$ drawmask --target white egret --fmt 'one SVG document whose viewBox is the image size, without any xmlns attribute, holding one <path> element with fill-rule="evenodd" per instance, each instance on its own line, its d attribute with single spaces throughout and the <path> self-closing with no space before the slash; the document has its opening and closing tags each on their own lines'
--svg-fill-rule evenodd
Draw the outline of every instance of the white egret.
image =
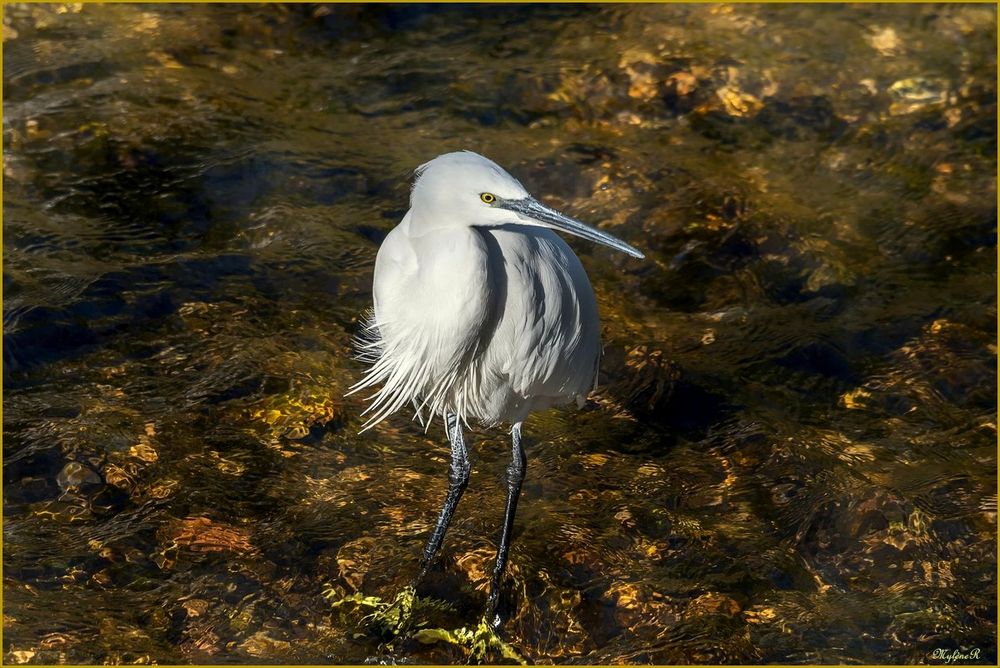
<svg viewBox="0 0 1000 668">
<path fill-rule="evenodd" d="M 491 160 L 469 151 L 444 154 L 417 168 L 408 212 L 384 240 L 377 254 L 373 284 L 374 310 L 361 341 L 362 358 L 372 365 L 351 392 L 382 385 L 371 398 L 366 430 L 410 402 L 426 426 L 435 414 L 443 417 L 452 451 L 447 497 L 423 555 L 417 581 L 423 577 L 440 546 L 452 516 L 469 479 L 470 466 L 461 427 L 472 419 L 487 425 L 511 423 L 512 459 L 507 469 L 507 502 L 486 612 L 491 627 L 498 628 L 497 600 L 526 462 L 521 442 L 521 424 L 532 411 L 575 400 L 581 405 L 595 384 L 601 349 L 596 301 L 588 277 L 575 253 L 553 230 L 563 231 L 642 258 L 643 254 L 632 246 L 536 201 L 516 179 Z"/>
</svg>

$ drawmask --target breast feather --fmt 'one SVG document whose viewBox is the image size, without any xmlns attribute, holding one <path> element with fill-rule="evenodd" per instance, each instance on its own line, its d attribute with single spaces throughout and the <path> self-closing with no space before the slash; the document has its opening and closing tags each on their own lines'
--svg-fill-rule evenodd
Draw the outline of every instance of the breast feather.
<svg viewBox="0 0 1000 668">
<path fill-rule="evenodd" d="M 417 236 L 392 231 L 377 256 L 373 294 L 375 303 L 373 363 L 363 379 L 351 392 L 381 384 L 366 412 L 372 415 L 362 428 L 370 428 L 410 401 L 416 406 L 418 418 L 429 425 L 429 417 L 447 412 L 454 413 L 464 420 L 475 412 L 469 388 L 475 388 L 478 365 L 472 363 L 480 348 L 494 302 L 484 242 L 472 229 L 441 230 Z"/>
</svg>

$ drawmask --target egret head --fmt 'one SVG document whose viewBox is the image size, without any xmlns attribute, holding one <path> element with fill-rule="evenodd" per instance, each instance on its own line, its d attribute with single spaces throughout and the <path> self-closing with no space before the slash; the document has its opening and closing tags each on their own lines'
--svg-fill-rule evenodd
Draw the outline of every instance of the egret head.
<svg viewBox="0 0 1000 668">
<path fill-rule="evenodd" d="M 463 225 L 485 227 L 496 227 L 506 225 L 523 225 L 543 227 L 566 232 L 610 247 L 638 258 L 645 257 L 640 251 L 608 234 L 542 204 L 532 197 L 518 181 L 493 161 L 470 151 L 442 154 L 418 168 L 411 196 L 411 213 L 417 218 L 434 221 L 437 225 Z"/>
</svg>

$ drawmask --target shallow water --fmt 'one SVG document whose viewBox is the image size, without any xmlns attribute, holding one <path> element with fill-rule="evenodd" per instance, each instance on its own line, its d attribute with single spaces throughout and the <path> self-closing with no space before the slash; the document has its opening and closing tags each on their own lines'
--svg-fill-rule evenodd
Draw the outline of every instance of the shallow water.
<svg viewBox="0 0 1000 668">
<path fill-rule="evenodd" d="M 361 372 L 349 344 L 368 301 L 377 243 L 405 212 L 411 169 L 439 153 L 469 147 L 506 165 L 538 197 L 641 247 L 645 262 L 571 239 L 594 283 L 606 333 L 601 382 L 585 409 L 535 414 L 526 425 L 529 463 L 505 590 L 505 638 L 520 655 L 538 663 L 934 663 L 934 650 L 979 650 L 980 663 L 996 662 L 996 16 L 991 6 L 333 6 L 32 5 L 4 7 L 4 658 L 6 662 L 450 662 L 470 659 L 467 645 L 378 639 L 351 594 L 392 599 L 411 579 L 446 487 L 447 447 L 438 427 L 426 434 L 404 414 L 360 436 L 362 400 L 342 397 Z M 420 620 L 434 628 L 473 626 L 482 610 L 502 511 L 505 434 L 472 433 L 473 477 L 438 561 L 418 595 L 451 605 Z"/>
</svg>

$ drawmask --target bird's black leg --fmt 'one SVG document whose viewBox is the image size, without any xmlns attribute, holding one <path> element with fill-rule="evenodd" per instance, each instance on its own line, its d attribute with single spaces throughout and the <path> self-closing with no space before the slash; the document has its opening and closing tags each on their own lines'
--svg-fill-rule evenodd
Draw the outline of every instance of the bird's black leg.
<svg viewBox="0 0 1000 668">
<path fill-rule="evenodd" d="M 469 480 L 470 466 L 460 422 L 456 416 L 450 414 L 446 417 L 448 436 L 451 447 L 451 459 L 449 475 L 449 484 L 446 498 L 440 513 L 434 530 L 426 546 L 415 583 L 420 581 L 425 575 L 442 543 L 451 519 Z"/>
<path fill-rule="evenodd" d="M 515 423 L 512 429 L 512 458 L 507 470 L 507 500 L 501 537 L 495 567 L 491 578 L 489 595 L 486 612 L 486 618 L 492 628 L 499 629 L 501 622 L 497 610 L 502 576 L 507 562 L 511 536 L 518 499 L 525 473 L 526 459 L 521 442 L 521 423 Z"/>
</svg>

